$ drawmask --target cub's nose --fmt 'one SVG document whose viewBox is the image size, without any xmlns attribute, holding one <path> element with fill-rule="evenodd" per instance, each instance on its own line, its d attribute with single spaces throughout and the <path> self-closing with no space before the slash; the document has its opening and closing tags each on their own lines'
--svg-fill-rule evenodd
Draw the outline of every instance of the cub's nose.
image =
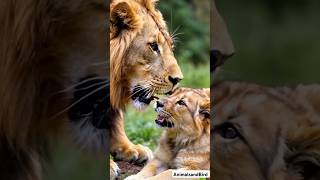
<svg viewBox="0 0 320 180">
<path fill-rule="evenodd" d="M 164 104 L 162 102 L 158 101 L 156 101 L 156 108 L 163 107 L 164 107 Z"/>
<path fill-rule="evenodd" d="M 168 80 L 169 78 L 169 80 L 173 85 L 173 86 L 177 84 L 178 82 L 182 80 L 181 78 L 169 76 Z"/>
</svg>

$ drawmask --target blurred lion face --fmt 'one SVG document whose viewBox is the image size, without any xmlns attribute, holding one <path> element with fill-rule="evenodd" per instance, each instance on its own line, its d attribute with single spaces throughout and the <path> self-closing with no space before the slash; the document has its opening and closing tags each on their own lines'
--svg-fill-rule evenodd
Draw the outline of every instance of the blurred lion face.
<svg viewBox="0 0 320 180">
<path fill-rule="evenodd" d="M 222 18 L 216 8 L 215 1 L 213 0 L 213 7 L 211 11 L 211 18 L 213 21 L 210 28 L 211 30 L 211 56 L 210 54 L 212 66 L 211 67 L 211 71 L 215 71 L 215 70 L 218 66 L 222 65 L 227 58 L 233 55 L 234 51 L 234 47 L 232 41 L 228 32 L 225 24 Z"/>
<path fill-rule="evenodd" d="M 319 168 L 320 156 L 320 119 L 315 107 L 313 100 L 319 98 L 320 86 L 299 86 L 293 89 L 287 88 L 270 88 L 252 84 L 233 82 L 224 82 L 215 86 L 214 91 L 216 93 L 213 99 L 214 104 L 213 108 L 215 117 L 212 128 L 212 141 L 214 145 L 212 152 L 214 161 L 213 172 L 215 179 L 232 180 L 314 180 L 320 178 Z"/>
</svg>

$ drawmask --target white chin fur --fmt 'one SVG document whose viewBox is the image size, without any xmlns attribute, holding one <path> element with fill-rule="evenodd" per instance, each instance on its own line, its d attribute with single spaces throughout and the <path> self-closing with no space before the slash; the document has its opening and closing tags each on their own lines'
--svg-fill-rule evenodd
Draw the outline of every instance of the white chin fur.
<svg viewBox="0 0 320 180">
<path fill-rule="evenodd" d="M 160 129 L 164 129 L 165 128 L 159 125 L 160 124 L 154 123 L 156 124 L 156 128 Z"/>
<path fill-rule="evenodd" d="M 83 118 L 84 119 L 77 121 L 79 122 L 71 122 L 69 127 L 70 127 L 73 136 L 76 142 L 77 143 L 84 149 L 91 151 L 97 152 L 106 151 L 107 145 L 108 134 L 106 129 L 98 129 L 91 124 L 90 120 Z"/>
<path fill-rule="evenodd" d="M 135 108 L 140 111 L 142 111 L 146 109 L 148 105 L 142 102 L 141 103 L 138 99 L 134 99 L 136 100 L 133 100 L 133 104 L 134 108 Z"/>
</svg>

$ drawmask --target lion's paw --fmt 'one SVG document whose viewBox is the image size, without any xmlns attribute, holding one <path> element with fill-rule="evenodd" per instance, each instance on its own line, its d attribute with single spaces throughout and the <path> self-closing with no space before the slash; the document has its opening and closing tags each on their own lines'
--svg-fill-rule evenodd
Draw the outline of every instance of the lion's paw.
<svg viewBox="0 0 320 180">
<path fill-rule="evenodd" d="M 127 177 L 123 180 L 140 180 L 144 179 L 144 178 L 138 175 L 132 175 Z"/>
<path fill-rule="evenodd" d="M 117 178 L 120 174 L 120 169 L 116 163 L 112 160 L 110 160 L 110 179 L 112 180 L 116 179 L 116 176 Z"/>
<path fill-rule="evenodd" d="M 123 160 L 125 161 L 134 163 L 139 164 L 143 164 L 153 158 L 153 154 L 151 150 L 147 147 L 139 144 L 137 145 L 132 145 L 128 148 L 120 148 L 113 152 L 112 154 L 116 160 Z"/>
</svg>

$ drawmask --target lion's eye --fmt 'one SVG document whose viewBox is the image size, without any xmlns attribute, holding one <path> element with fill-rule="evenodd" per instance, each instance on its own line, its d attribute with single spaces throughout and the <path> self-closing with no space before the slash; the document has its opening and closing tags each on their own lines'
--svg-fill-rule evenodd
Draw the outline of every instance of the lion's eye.
<svg viewBox="0 0 320 180">
<path fill-rule="evenodd" d="M 185 102 L 181 99 L 182 100 L 177 101 L 176 104 L 183 106 L 187 106 Z"/>
<path fill-rule="evenodd" d="M 155 42 L 151 42 L 153 43 L 149 43 L 149 45 L 153 51 L 158 52 L 156 53 L 160 53 L 160 51 L 157 43 Z"/>
<path fill-rule="evenodd" d="M 223 138 L 228 139 L 234 139 L 240 137 L 240 133 L 238 131 L 234 126 L 233 124 L 229 123 L 225 123 L 215 128 L 216 133 L 220 134 Z"/>
</svg>

